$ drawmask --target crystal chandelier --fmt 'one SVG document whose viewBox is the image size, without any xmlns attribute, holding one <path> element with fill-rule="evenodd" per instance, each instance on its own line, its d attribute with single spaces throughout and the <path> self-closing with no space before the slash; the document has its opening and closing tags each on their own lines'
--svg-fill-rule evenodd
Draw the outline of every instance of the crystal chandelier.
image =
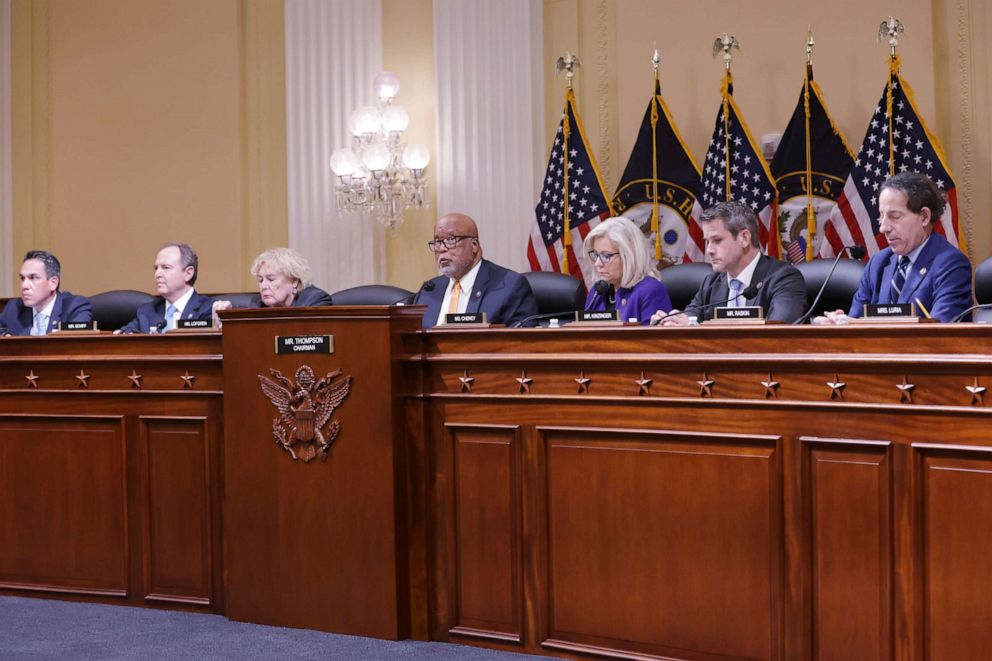
<svg viewBox="0 0 992 661">
<path fill-rule="evenodd" d="M 376 106 L 365 106 L 352 111 L 349 120 L 349 128 L 353 137 L 352 146 L 335 149 L 330 160 L 330 167 L 338 179 L 336 190 L 336 207 L 342 213 L 356 213 L 375 219 L 389 228 L 394 235 L 406 209 L 428 207 L 427 183 L 424 178 L 424 171 L 430 159 L 428 148 L 421 144 L 404 144 L 403 133 L 409 124 L 409 115 L 403 107 L 392 102 L 400 88 L 398 75 L 391 72 L 382 72 L 375 77 L 373 85 L 377 102 Z"/>
</svg>

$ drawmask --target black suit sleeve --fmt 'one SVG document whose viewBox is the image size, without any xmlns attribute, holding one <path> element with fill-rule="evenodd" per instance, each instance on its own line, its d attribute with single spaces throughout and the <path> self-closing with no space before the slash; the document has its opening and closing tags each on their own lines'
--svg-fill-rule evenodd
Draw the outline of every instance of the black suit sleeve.
<svg viewBox="0 0 992 661">
<path fill-rule="evenodd" d="M 805 312 L 807 302 L 805 282 L 800 272 L 789 264 L 780 263 L 779 267 L 766 279 L 764 297 L 767 302 L 765 313 L 765 318 L 769 320 L 778 320 L 790 324 L 802 317 Z"/>
<path fill-rule="evenodd" d="M 508 298 L 505 310 L 499 322 L 508 326 L 538 314 L 537 304 L 528 281 L 523 276 L 518 276 Z"/>
</svg>

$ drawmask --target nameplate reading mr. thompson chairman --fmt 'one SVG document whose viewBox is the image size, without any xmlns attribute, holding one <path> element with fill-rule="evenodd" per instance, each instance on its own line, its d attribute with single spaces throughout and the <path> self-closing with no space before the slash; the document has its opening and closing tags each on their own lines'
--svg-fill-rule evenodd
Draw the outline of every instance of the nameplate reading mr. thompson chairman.
<svg viewBox="0 0 992 661">
<path fill-rule="evenodd" d="M 276 354 L 285 354 L 318 353 L 329 354 L 333 353 L 333 335 L 306 335 L 302 336 L 276 336 Z"/>
</svg>

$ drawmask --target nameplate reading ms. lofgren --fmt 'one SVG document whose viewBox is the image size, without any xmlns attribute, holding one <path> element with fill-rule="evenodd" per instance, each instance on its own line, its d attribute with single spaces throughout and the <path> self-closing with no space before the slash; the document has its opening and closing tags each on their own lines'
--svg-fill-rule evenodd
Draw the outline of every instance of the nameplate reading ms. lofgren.
<svg viewBox="0 0 992 661">
<path fill-rule="evenodd" d="M 176 329 L 191 329 L 212 328 L 213 326 L 212 320 L 208 319 L 181 319 L 176 321 Z"/>
<path fill-rule="evenodd" d="M 329 354 L 333 353 L 333 335 L 311 335 L 309 336 L 277 336 L 275 339 L 275 346 L 276 354 L 318 353 Z"/>
</svg>

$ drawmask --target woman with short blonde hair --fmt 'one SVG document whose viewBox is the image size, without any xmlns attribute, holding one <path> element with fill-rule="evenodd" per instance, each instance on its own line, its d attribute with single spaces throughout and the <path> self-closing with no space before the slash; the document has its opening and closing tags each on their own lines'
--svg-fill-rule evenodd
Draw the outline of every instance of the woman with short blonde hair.
<svg viewBox="0 0 992 661">
<path fill-rule="evenodd" d="M 617 310 L 622 321 L 636 320 L 643 325 L 649 324 L 651 315 L 658 310 L 669 311 L 672 306 L 666 287 L 660 282 L 644 233 L 630 220 L 622 215 L 604 220 L 590 231 L 583 243 L 585 255 L 602 284 L 590 291 L 585 306 L 587 310 Z"/>
</svg>

